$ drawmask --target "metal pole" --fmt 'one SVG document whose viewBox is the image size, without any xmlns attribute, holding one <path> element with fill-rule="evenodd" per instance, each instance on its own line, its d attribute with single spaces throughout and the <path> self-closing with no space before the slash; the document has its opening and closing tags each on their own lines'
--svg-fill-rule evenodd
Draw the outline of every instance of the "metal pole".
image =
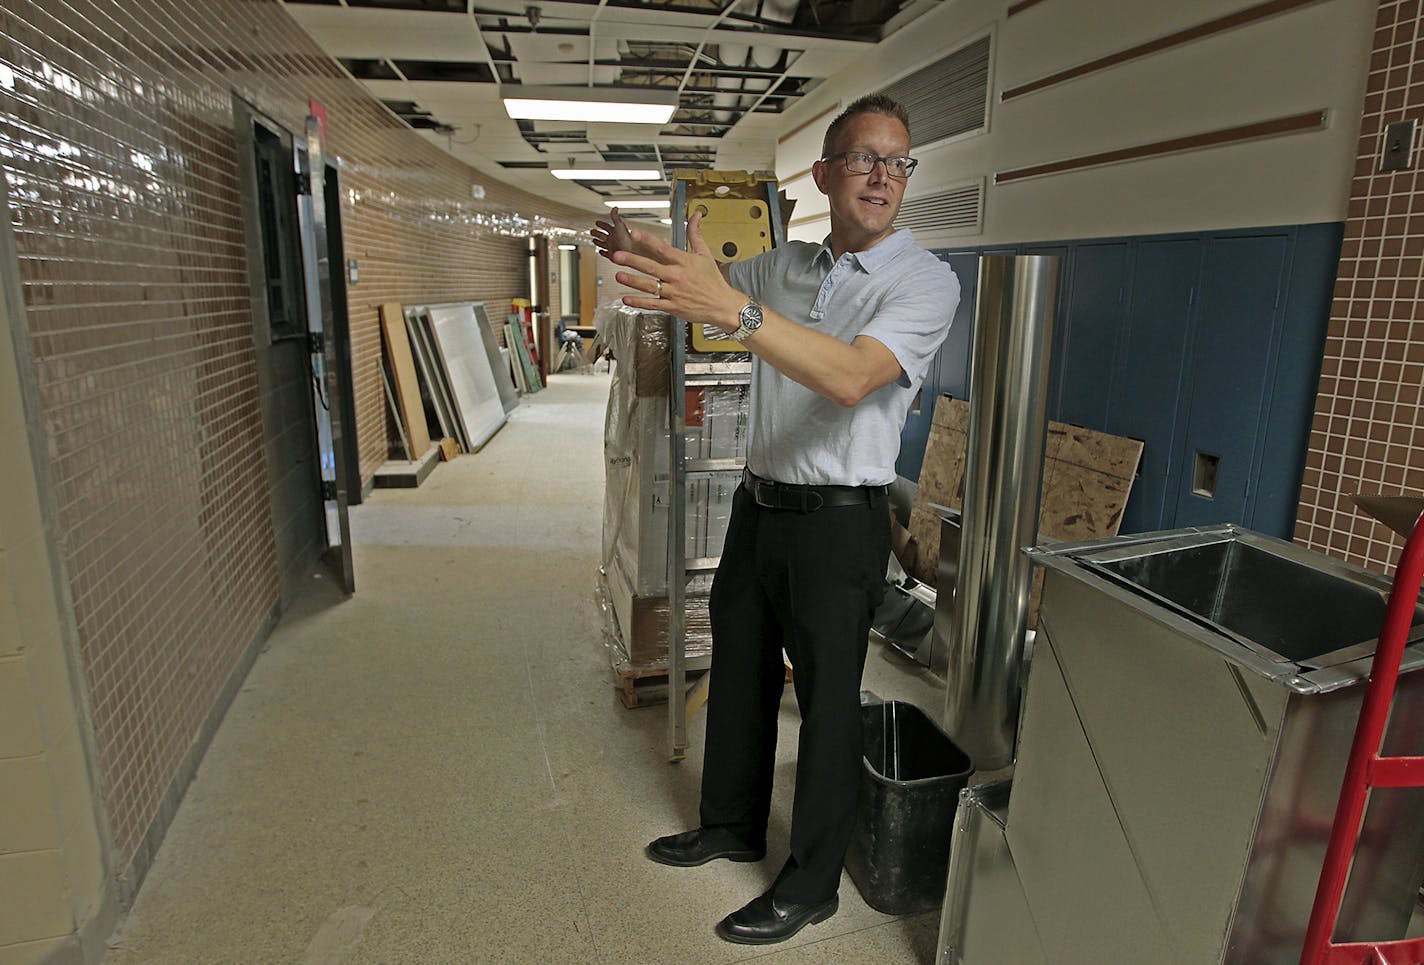
<svg viewBox="0 0 1424 965">
<path fill-rule="evenodd" d="M 996 770 L 1012 764 L 1020 698 L 1023 641 L 1031 583 L 1030 562 L 1020 549 L 1035 543 L 1045 441 L 1047 376 L 1059 265 L 1059 258 L 1047 256 L 987 256 L 981 258 L 973 352 L 962 536 L 954 613 L 951 628 L 945 721 L 947 731 L 980 770 Z"/>
<path fill-rule="evenodd" d="M 667 579 L 669 614 L 668 637 L 668 702 L 669 760 L 677 763 L 685 758 L 688 743 L 686 713 L 686 630 L 685 613 L 687 581 L 686 537 L 687 491 L 685 406 L 686 358 L 685 333 L 688 324 L 679 317 L 669 316 L 669 392 L 668 413 L 669 427 L 668 499 L 668 554 Z M 686 250 L 686 181 L 675 180 L 672 206 L 673 246 Z"/>
</svg>

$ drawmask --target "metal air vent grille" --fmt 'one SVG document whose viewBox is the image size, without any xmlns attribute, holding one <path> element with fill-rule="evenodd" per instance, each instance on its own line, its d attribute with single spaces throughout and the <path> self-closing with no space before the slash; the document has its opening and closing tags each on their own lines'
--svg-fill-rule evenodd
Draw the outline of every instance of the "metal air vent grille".
<svg viewBox="0 0 1424 965">
<path fill-rule="evenodd" d="M 981 179 L 969 184 L 904 201 L 895 222 L 896 228 L 907 228 L 921 234 L 977 234 L 982 231 L 984 183 Z"/>
<path fill-rule="evenodd" d="M 887 86 L 880 92 L 904 104 L 911 119 L 913 145 L 921 146 L 953 136 L 986 128 L 991 36 L 986 36 Z"/>
</svg>

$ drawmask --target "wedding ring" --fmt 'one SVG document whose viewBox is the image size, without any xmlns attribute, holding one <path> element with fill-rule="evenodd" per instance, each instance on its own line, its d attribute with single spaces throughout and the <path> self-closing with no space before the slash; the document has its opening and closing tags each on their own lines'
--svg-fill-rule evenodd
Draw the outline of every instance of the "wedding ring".
<svg viewBox="0 0 1424 965">
<path fill-rule="evenodd" d="M 655 298 L 660 299 L 662 298 L 662 280 L 657 278 L 657 285 L 655 294 Z"/>
</svg>

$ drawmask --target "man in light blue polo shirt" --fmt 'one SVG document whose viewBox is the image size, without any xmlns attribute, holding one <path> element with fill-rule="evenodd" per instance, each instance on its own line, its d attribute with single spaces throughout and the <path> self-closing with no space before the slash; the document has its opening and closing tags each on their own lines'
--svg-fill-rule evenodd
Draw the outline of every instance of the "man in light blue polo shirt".
<svg viewBox="0 0 1424 965">
<path fill-rule="evenodd" d="M 854 102 L 830 124 L 811 174 L 830 206 L 831 232 L 821 245 L 795 241 L 747 261 L 719 267 L 703 240 L 697 214 L 689 221 L 687 253 L 622 223 L 616 212 L 591 233 L 602 253 L 624 268 L 617 280 L 648 295 L 623 301 L 722 329 L 753 354 L 749 456 L 743 485 L 736 495 L 710 602 L 713 654 L 699 828 L 652 841 L 647 855 L 660 863 L 689 868 L 719 858 L 752 862 L 765 856 L 784 651 L 793 666 L 795 693 L 802 714 L 789 856 L 771 889 L 717 924 L 725 940 L 751 944 L 777 943 L 836 913 L 841 869 L 854 824 L 861 756 L 859 693 L 872 615 L 882 597 L 890 542 L 887 498 L 907 411 L 952 320 L 960 288 L 950 267 L 916 245 L 910 231 L 892 228 L 913 167 L 907 116 L 900 104 L 875 94 Z"/>
</svg>

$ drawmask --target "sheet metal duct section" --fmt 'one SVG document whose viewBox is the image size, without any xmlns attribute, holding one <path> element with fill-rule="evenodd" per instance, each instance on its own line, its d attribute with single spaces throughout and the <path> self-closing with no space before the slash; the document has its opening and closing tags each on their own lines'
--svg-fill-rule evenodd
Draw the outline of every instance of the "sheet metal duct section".
<svg viewBox="0 0 1424 965">
<path fill-rule="evenodd" d="M 1385 577 L 1280 540 L 1225 524 L 1064 544 L 1030 552 L 1046 575 L 1010 793 L 981 786 L 960 797 L 941 932 L 941 965 L 1157 965 L 1297 965 L 1365 686 L 1390 587 Z M 1424 789 L 1378 787 L 1370 796 L 1335 935 L 1337 942 L 1405 936 L 1424 872 Z M 1382 753 L 1410 757 L 1424 751 L 1424 605 L 1415 611 Z"/>
<path fill-rule="evenodd" d="M 1030 562 L 1020 549 L 1035 544 L 1046 430 L 1046 384 L 1060 259 L 1050 256 L 984 256 L 980 261 L 971 379 L 972 390 L 956 605 L 951 626 L 945 729 L 981 771 L 999 769 L 1012 763 L 1020 700 L 1023 641 L 1030 590 Z"/>
</svg>

